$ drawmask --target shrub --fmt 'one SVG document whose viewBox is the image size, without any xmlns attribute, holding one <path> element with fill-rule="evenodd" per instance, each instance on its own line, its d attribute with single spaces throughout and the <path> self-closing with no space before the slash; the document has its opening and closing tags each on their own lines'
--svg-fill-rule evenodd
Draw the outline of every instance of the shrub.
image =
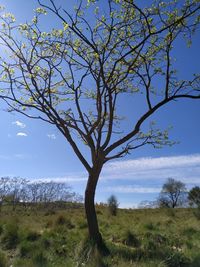
<svg viewBox="0 0 200 267">
<path fill-rule="evenodd" d="M 64 225 L 66 223 L 66 219 L 63 215 L 59 215 L 57 218 L 55 223 L 57 224 L 55 225 Z"/>
<path fill-rule="evenodd" d="M 43 236 L 41 240 L 41 243 L 44 248 L 47 249 L 51 246 L 51 242 L 50 238 L 47 237 L 49 236 Z"/>
<path fill-rule="evenodd" d="M 188 266 L 190 264 L 190 260 L 181 252 L 172 252 L 174 253 L 170 253 L 165 260 L 165 264 L 166 263 L 168 267 L 179 267 Z"/>
<path fill-rule="evenodd" d="M 35 265 L 35 266 L 40 267 L 44 267 L 46 266 L 48 262 L 46 257 L 45 256 L 43 251 L 37 251 L 33 257 L 33 261 Z"/>
<path fill-rule="evenodd" d="M 23 257 L 31 257 L 31 256 L 37 248 L 35 244 L 34 246 L 34 244 L 27 241 L 25 241 L 21 243 L 20 246 L 19 250 L 20 252 L 20 256 Z"/>
<path fill-rule="evenodd" d="M 44 215 L 45 216 L 49 216 L 57 214 L 56 213 L 56 211 L 51 209 L 50 211 L 50 209 L 46 211 Z"/>
<path fill-rule="evenodd" d="M 73 229 L 75 227 L 73 223 L 72 223 L 70 219 L 66 219 L 66 220 L 65 224 L 68 229 Z"/>
<path fill-rule="evenodd" d="M 191 227 L 187 227 L 189 228 L 185 228 L 182 233 L 187 236 L 190 237 L 198 232 L 195 228 Z"/>
<path fill-rule="evenodd" d="M 0 267 L 7 267 L 8 265 L 7 257 L 5 255 L 1 250 L 0 253 Z"/>
<path fill-rule="evenodd" d="M 167 248 L 168 242 L 168 241 L 166 237 L 160 234 L 150 232 L 146 232 L 143 239 L 144 239 L 144 246 L 146 257 L 162 259 L 165 254 L 165 251 L 163 251 Z"/>
<path fill-rule="evenodd" d="M 112 216 L 116 216 L 117 215 L 117 211 L 119 204 L 116 197 L 113 195 L 111 195 L 108 200 L 108 207 L 109 211 Z"/>
<path fill-rule="evenodd" d="M 156 230 L 157 229 L 156 225 L 152 222 L 149 222 L 145 224 L 144 227 L 148 230 Z"/>
<path fill-rule="evenodd" d="M 193 187 L 189 192 L 188 195 L 188 199 L 191 205 L 195 205 L 199 207 L 200 207 L 200 187 L 198 186 Z"/>
<path fill-rule="evenodd" d="M 86 229 L 88 226 L 87 222 L 85 220 L 81 220 L 80 222 L 79 220 L 78 226 L 79 224 L 79 229 Z"/>
<path fill-rule="evenodd" d="M 34 231 L 31 231 L 27 233 L 26 239 L 29 241 L 35 241 L 39 239 L 40 235 L 40 234 Z"/>
<path fill-rule="evenodd" d="M 138 238 L 137 238 L 135 234 L 134 234 L 129 230 L 127 230 L 124 234 L 123 243 L 128 246 L 137 247 L 141 246 L 140 245 L 140 242 Z"/>
<path fill-rule="evenodd" d="M 19 242 L 19 240 L 18 225 L 14 222 L 10 222 L 12 223 L 8 223 L 5 228 L 4 236 L 3 236 L 2 240 L 6 248 L 9 249 L 15 248 Z"/>
<path fill-rule="evenodd" d="M 46 223 L 45 228 L 51 228 L 53 225 L 53 221 L 52 220 L 48 220 Z"/>
</svg>

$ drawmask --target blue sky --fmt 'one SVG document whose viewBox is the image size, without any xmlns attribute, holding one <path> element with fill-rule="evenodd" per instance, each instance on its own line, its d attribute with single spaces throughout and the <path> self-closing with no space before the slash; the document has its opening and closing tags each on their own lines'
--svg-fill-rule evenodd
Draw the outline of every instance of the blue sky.
<svg viewBox="0 0 200 267">
<path fill-rule="evenodd" d="M 195 185 L 200 185 L 200 101 L 183 100 L 169 105 L 161 110 L 150 119 L 156 121 L 159 127 L 166 128 L 170 125 L 174 126 L 170 133 L 170 138 L 180 142 L 175 146 L 156 149 L 147 146 L 133 152 L 133 154 L 121 160 L 110 162 L 105 166 L 98 185 L 96 197 L 96 201 L 106 201 L 111 194 L 116 194 L 121 207 L 133 207 L 144 200 L 154 200 L 166 179 L 170 177 L 183 181 L 190 188 Z M 3 103 L 0 103 L 0 123 L 1 127 L 0 136 L 0 176 L 18 176 L 29 179 L 43 179 L 67 181 L 72 187 L 74 191 L 83 194 L 87 178 L 87 175 L 83 168 L 64 138 L 55 127 L 38 120 L 32 120 L 17 114 L 11 114 L 4 111 L 5 107 Z M 200 64 L 198 56 L 199 50 L 200 33 L 195 39 L 193 44 L 190 50 L 184 45 L 178 47 L 175 51 L 180 76 L 185 77 L 189 77 L 191 73 L 200 71 Z M 15 14 L 18 22 L 28 21 L 32 18 L 33 14 L 32 10 L 38 6 L 37 1 L 31 0 L 20 0 L 14 1 L 12 0 L 0 1 L 0 5 L 6 5 L 6 10 Z M 127 114 L 132 110 L 131 102 L 124 98 L 123 112 Z M 53 20 L 47 16 L 44 25 L 51 25 Z M 71 3 L 74 1 L 67 1 Z"/>
</svg>

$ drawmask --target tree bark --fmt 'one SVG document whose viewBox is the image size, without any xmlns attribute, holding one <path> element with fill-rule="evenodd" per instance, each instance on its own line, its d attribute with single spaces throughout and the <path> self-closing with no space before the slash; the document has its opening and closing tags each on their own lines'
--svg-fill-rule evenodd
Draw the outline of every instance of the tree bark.
<svg viewBox="0 0 200 267">
<path fill-rule="evenodd" d="M 85 209 L 88 226 L 89 236 L 90 240 L 96 244 L 98 248 L 101 248 L 103 244 L 101 233 L 100 233 L 98 224 L 96 212 L 95 207 L 95 194 L 96 188 L 100 173 L 101 169 L 98 169 L 100 170 L 94 168 L 89 174 L 88 180 L 85 192 Z"/>
</svg>

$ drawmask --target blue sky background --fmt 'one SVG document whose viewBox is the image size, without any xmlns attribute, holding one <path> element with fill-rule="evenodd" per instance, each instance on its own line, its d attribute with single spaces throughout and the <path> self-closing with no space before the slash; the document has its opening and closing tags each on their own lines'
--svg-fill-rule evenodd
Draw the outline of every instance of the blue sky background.
<svg viewBox="0 0 200 267">
<path fill-rule="evenodd" d="M 106 201 L 111 194 L 115 194 L 119 201 L 121 207 L 133 207 L 144 200 L 151 200 L 155 199 L 163 184 L 167 178 L 172 177 L 185 182 L 188 188 L 196 185 L 200 185 L 200 101 L 183 100 L 178 102 L 172 103 L 162 109 L 151 118 L 151 120 L 156 120 L 158 126 L 165 128 L 172 124 L 173 128 L 170 132 L 171 139 L 181 142 L 173 147 L 167 147 L 160 149 L 155 149 L 147 146 L 137 150 L 131 155 L 121 160 L 108 163 L 105 167 L 98 185 L 96 197 L 96 201 Z M 43 179 L 67 181 L 72 186 L 73 190 L 83 195 L 87 178 L 87 174 L 62 135 L 58 132 L 56 128 L 41 121 L 28 119 L 19 114 L 11 114 L 4 111 L 5 105 L 0 101 L 0 177 L 5 176 L 18 176 L 29 179 Z M 185 78 L 190 77 L 191 73 L 200 71 L 199 48 L 200 38 L 200 34 L 198 33 L 190 50 L 184 45 L 178 45 L 175 51 L 176 58 L 180 76 Z M 37 1 L 31 0 L 20 0 L 14 1 L 12 0 L 0 1 L 0 5 L 6 6 L 6 10 L 15 14 L 18 22 L 21 23 L 30 20 L 33 16 L 32 10 L 38 6 Z M 133 108 L 130 101 L 124 98 L 122 110 L 125 114 L 129 113 Z M 43 22 L 43 27 L 51 26 L 56 21 L 51 17 L 47 16 Z M 66 1 L 71 3 L 71 6 L 67 6 L 71 11 L 72 5 L 76 1 Z"/>
</svg>

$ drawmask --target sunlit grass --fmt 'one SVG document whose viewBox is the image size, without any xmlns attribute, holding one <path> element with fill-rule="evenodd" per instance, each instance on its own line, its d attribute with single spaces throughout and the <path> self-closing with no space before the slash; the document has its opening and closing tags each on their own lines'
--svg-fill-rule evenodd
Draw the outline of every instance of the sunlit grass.
<svg viewBox="0 0 200 267">
<path fill-rule="evenodd" d="M 0 258 L 0 266 L 27 267 L 74 267 L 78 266 L 111 267 L 175 267 L 179 266 L 190 267 L 199 267 L 200 258 L 199 254 L 200 248 L 200 224 L 198 219 L 194 214 L 194 209 L 176 209 L 172 210 L 164 209 L 134 210 L 119 210 L 116 216 L 111 216 L 105 207 L 98 207 L 97 211 L 101 231 L 105 242 L 110 252 L 109 256 L 103 257 L 99 253 L 96 248 L 87 242 L 87 225 L 83 208 L 68 208 L 61 210 L 50 211 L 43 209 L 30 209 L 24 210 L 20 207 L 14 212 L 10 209 L 4 207 L 1 213 L 0 224 L 0 245 L 1 249 Z"/>
</svg>

